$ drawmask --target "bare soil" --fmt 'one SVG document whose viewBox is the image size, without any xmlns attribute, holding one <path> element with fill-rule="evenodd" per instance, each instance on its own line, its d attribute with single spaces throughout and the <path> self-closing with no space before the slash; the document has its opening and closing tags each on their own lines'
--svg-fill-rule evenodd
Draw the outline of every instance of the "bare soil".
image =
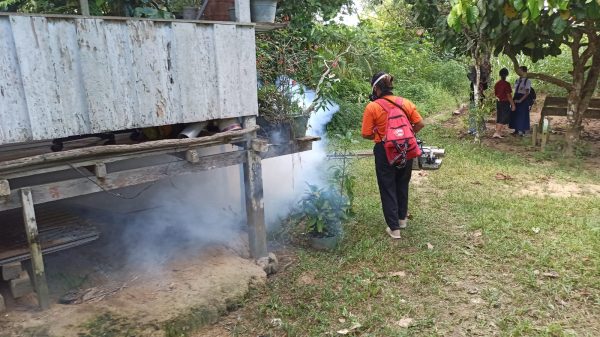
<svg viewBox="0 0 600 337">
<path fill-rule="evenodd" d="M 125 256 L 118 256 L 122 252 L 108 231 L 103 238 L 89 245 L 47 256 L 46 267 L 53 306 L 48 311 L 38 311 L 36 297 L 32 294 L 16 300 L 10 298 L 6 284 L 1 286 L 0 290 L 7 300 L 8 311 L 0 316 L 0 337 L 40 336 L 64 337 L 87 336 L 169 336 L 210 323 L 215 323 L 219 316 L 236 307 L 251 287 L 266 282 L 265 272 L 248 258 L 247 235 L 244 231 L 231 232 L 231 242 L 227 244 L 198 246 L 192 243 L 185 243 L 173 251 L 165 252 L 165 260 L 152 265 L 132 265 L 126 261 Z M 78 304 L 58 304 L 59 298 L 70 290 Z"/>
</svg>

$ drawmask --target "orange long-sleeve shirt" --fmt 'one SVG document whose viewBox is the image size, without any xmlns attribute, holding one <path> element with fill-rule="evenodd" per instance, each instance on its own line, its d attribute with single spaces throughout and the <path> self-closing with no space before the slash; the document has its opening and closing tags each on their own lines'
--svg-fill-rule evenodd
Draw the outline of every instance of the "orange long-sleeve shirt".
<svg viewBox="0 0 600 337">
<path fill-rule="evenodd" d="M 377 102 L 370 102 L 366 107 L 364 111 L 361 132 L 363 137 L 369 137 L 374 135 L 374 143 L 380 143 L 385 135 L 388 114 Z M 413 125 L 418 123 L 423 120 L 421 116 L 418 112 L 415 104 L 404 97 L 402 107 L 409 120 Z M 397 97 L 390 95 L 384 97 L 395 102 Z"/>
</svg>

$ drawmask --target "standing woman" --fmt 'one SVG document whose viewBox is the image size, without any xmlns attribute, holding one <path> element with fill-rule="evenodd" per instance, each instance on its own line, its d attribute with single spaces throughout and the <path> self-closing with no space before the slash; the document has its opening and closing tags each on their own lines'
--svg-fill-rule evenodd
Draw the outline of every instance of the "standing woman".
<svg viewBox="0 0 600 337">
<path fill-rule="evenodd" d="M 371 83 L 372 87 L 371 102 L 366 106 L 363 117 L 361 134 L 363 138 L 370 139 L 375 142 L 374 149 L 375 167 L 385 221 L 388 227 L 386 231 L 393 239 L 400 239 L 400 229 L 407 227 L 408 199 L 409 183 L 411 178 L 412 166 L 412 159 L 408 161 L 404 167 L 399 169 L 389 164 L 382 141 L 385 136 L 388 114 L 380 104 L 374 101 L 381 98 L 395 102 L 399 98 L 393 95 L 393 77 L 387 73 L 381 72 L 372 77 Z M 413 131 L 416 133 L 424 127 L 423 119 L 418 112 L 414 103 L 403 98 L 401 108 L 412 125 Z"/>
<path fill-rule="evenodd" d="M 516 106 L 515 112 L 511 114 L 511 119 L 509 125 L 510 128 L 515 129 L 513 134 L 523 136 L 526 132 L 530 130 L 530 111 L 531 103 L 529 98 L 531 87 L 531 82 L 527 77 L 527 67 L 521 66 L 520 68 L 522 73 L 515 83 L 515 94 L 513 98 Z"/>
</svg>

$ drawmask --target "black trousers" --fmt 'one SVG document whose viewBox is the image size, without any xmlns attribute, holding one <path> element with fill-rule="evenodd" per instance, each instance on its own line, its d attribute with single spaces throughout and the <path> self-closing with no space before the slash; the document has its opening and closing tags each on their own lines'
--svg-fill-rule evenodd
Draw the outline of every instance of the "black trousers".
<svg viewBox="0 0 600 337">
<path fill-rule="evenodd" d="M 391 230 L 399 229 L 399 219 L 406 219 L 408 208 L 408 200 L 409 184 L 411 177 L 413 160 L 409 160 L 404 168 L 400 169 L 394 167 L 388 164 L 383 143 L 377 143 L 374 147 L 375 166 L 377 179 L 385 221 Z"/>
</svg>

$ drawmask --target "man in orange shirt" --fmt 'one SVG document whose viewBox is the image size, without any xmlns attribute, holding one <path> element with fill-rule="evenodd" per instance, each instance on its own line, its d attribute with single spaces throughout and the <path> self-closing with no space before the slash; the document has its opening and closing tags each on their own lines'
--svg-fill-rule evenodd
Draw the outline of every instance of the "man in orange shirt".
<svg viewBox="0 0 600 337">
<path fill-rule="evenodd" d="M 405 167 L 399 169 L 389 164 L 382 141 L 385 134 L 388 114 L 377 102 L 370 102 L 365 109 L 363 117 L 361 134 L 363 138 L 370 139 L 375 142 L 374 151 L 376 173 L 385 221 L 388 225 L 387 232 L 393 239 L 400 239 L 400 229 L 407 227 L 408 199 L 409 183 L 411 178 L 412 168 L 412 159 L 408 161 Z M 394 102 L 397 97 L 393 95 L 393 77 L 386 73 L 381 72 L 373 76 L 371 81 L 372 89 L 371 99 L 386 98 Z M 418 112 L 415 104 L 404 98 L 403 100 L 402 109 L 411 123 L 415 134 L 424 127 L 423 119 Z"/>
</svg>

